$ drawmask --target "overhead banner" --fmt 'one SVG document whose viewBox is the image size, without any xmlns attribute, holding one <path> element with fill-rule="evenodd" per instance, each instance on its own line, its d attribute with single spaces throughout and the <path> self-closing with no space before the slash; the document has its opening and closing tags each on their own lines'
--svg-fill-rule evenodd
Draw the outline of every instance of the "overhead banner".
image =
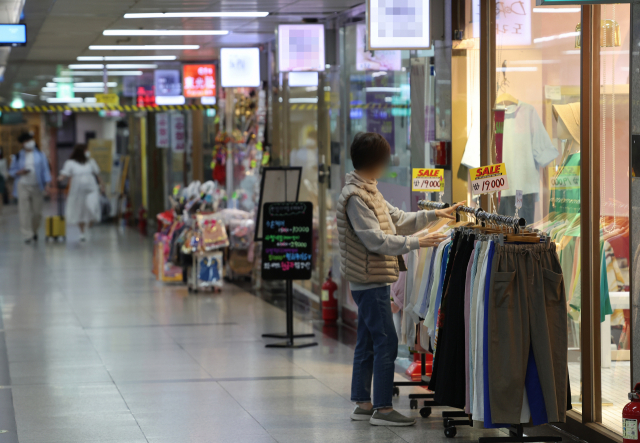
<svg viewBox="0 0 640 443">
<path fill-rule="evenodd" d="M 430 0 L 367 0 L 368 50 L 400 49 L 404 50 L 415 49 L 427 49 L 431 47 L 430 34 Z"/>
</svg>

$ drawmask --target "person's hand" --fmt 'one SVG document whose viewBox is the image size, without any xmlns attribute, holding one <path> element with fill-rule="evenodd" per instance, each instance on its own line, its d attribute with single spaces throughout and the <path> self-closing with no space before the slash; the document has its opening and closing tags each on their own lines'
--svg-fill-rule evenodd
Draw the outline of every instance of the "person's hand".
<svg viewBox="0 0 640 443">
<path fill-rule="evenodd" d="M 464 202 L 459 202 L 448 208 L 444 209 L 436 210 L 435 212 L 438 218 L 444 218 L 448 219 L 455 220 L 455 213 L 456 209 L 464 204 Z"/>
<path fill-rule="evenodd" d="M 400 311 L 400 307 L 392 300 L 391 301 L 391 310 L 394 314 Z"/>
<path fill-rule="evenodd" d="M 419 243 L 421 248 L 437 246 L 443 241 L 449 237 L 447 235 L 437 232 L 435 233 L 431 233 L 424 236 L 419 239 Z"/>
</svg>

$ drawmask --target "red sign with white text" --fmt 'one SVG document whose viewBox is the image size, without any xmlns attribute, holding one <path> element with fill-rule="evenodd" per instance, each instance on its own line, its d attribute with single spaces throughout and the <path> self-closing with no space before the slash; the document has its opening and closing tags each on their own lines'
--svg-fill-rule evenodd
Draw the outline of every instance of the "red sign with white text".
<svg viewBox="0 0 640 443">
<path fill-rule="evenodd" d="M 183 86 L 184 96 L 192 98 L 201 97 L 210 97 L 216 95 L 216 80 L 215 65 L 185 65 L 183 69 Z"/>
</svg>

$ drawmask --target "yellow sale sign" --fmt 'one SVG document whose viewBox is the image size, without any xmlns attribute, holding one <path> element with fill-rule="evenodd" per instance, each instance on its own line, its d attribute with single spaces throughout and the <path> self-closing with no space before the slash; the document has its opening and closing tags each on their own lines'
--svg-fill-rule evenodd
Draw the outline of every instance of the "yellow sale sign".
<svg viewBox="0 0 640 443">
<path fill-rule="evenodd" d="M 474 195 L 489 193 L 509 189 L 506 167 L 504 163 L 500 163 L 471 169 L 469 170 L 472 193 Z"/>
<path fill-rule="evenodd" d="M 444 183 L 444 169 L 439 169 L 412 168 L 412 191 L 427 192 L 434 192 L 441 191 Z"/>
</svg>

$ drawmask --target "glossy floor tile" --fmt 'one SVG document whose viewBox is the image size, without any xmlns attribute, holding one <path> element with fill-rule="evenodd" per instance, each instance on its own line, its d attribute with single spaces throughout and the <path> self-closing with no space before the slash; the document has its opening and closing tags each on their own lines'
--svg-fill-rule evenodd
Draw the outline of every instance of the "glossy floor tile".
<svg viewBox="0 0 640 443">
<path fill-rule="evenodd" d="M 285 324 L 284 311 L 228 283 L 220 295 L 190 295 L 184 286 L 156 283 L 151 273 L 151 242 L 133 230 L 123 230 L 109 224 L 93 228 L 88 243 L 44 243 L 26 246 L 19 239 L 15 207 L 8 207 L 0 224 L 0 304 L 3 325 L 0 332 L 0 408 L 6 417 L 0 419 L 0 425 L 9 431 L 0 435 L 0 442 L 43 443 L 166 443 L 383 442 L 387 443 L 444 441 L 440 408 L 434 408 L 432 418 L 422 419 L 416 410 L 410 410 L 407 395 L 415 389 L 404 389 L 394 405 L 402 412 L 419 418 L 416 427 L 401 429 L 375 427 L 348 419 L 353 406 L 349 400 L 352 348 L 316 331 L 319 347 L 295 350 L 267 349 L 261 333 L 282 331 Z M 460 427 L 455 441 L 472 441 L 483 435 L 496 435 L 500 433 Z M 295 321 L 296 332 L 312 332 L 312 323 L 301 318 Z"/>
</svg>

